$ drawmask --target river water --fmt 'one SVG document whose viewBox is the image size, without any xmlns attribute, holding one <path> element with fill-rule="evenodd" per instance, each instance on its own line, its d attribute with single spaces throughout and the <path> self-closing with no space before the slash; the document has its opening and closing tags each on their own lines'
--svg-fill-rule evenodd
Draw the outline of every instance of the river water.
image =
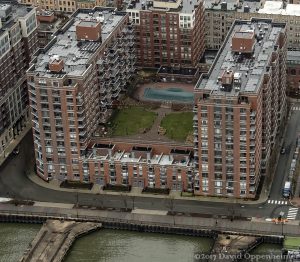
<svg viewBox="0 0 300 262">
<path fill-rule="evenodd" d="M 76 241 L 65 260 L 65 262 L 186 262 L 193 261 L 194 252 L 204 252 L 209 250 L 212 244 L 212 240 L 207 238 L 192 237 L 176 235 L 170 235 L 149 233 L 145 233 L 117 230 L 108 230 L 104 229 L 85 236 Z M 0 262 L 17 262 L 39 230 L 41 226 L 32 224 L 18 224 L 0 223 Z M 256 253 L 269 253 L 279 252 L 281 247 L 277 245 L 264 244 L 259 247 Z"/>
</svg>

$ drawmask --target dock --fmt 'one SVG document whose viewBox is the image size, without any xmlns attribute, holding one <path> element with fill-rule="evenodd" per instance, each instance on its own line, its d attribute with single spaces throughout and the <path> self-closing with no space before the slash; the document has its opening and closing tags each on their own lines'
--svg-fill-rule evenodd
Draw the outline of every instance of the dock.
<svg viewBox="0 0 300 262">
<path fill-rule="evenodd" d="M 99 229 L 102 227 L 101 223 L 87 222 L 66 221 L 62 220 L 47 220 L 43 225 L 41 229 L 29 246 L 20 260 L 20 262 L 28 262 L 32 261 L 41 262 L 58 262 L 62 261 L 75 240 L 79 237 L 83 235 Z"/>
<path fill-rule="evenodd" d="M 243 252 L 247 252 L 251 250 L 257 246 L 262 243 L 262 239 L 258 237 L 251 236 L 231 235 L 219 234 L 217 238 L 211 251 L 210 261 L 221 262 L 237 261 L 243 258 Z"/>
</svg>

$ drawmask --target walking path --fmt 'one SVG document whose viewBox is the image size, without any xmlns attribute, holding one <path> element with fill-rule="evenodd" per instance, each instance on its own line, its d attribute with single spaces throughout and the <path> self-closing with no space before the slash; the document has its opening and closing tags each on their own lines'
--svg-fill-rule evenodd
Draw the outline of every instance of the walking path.
<svg viewBox="0 0 300 262">
<path fill-rule="evenodd" d="M 103 210 L 58 208 L 54 208 L 22 205 L 21 206 L 17 206 L 10 204 L 0 204 L 0 215 L 2 216 L 6 214 L 11 216 L 14 218 L 19 215 L 23 217 L 26 215 L 33 216 L 44 217 L 75 220 L 84 221 L 92 221 L 102 223 L 106 222 L 123 223 L 139 225 L 148 225 L 157 226 L 176 227 L 192 229 L 209 230 L 214 230 L 228 234 L 234 233 L 251 234 L 262 236 L 267 235 L 277 235 L 300 236 L 300 232 L 299 221 L 289 221 L 285 224 L 278 224 L 260 219 L 244 220 L 240 220 L 218 219 L 217 226 L 215 220 L 215 219 L 200 217 L 180 216 L 176 215 L 174 216 L 168 215 L 122 212 Z"/>
</svg>

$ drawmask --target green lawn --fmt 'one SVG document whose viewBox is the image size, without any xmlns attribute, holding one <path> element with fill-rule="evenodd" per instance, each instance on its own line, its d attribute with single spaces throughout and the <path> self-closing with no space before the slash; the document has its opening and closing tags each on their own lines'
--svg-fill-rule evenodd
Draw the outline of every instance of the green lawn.
<svg viewBox="0 0 300 262">
<path fill-rule="evenodd" d="M 300 238 L 298 237 L 286 237 L 286 239 L 284 241 L 284 248 L 291 249 L 298 249 L 300 246 Z"/>
<path fill-rule="evenodd" d="M 166 136 L 171 139 L 179 141 L 185 141 L 187 137 L 193 130 L 193 113 L 191 112 L 184 112 L 180 113 L 172 113 L 167 115 L 162 119 L 161 126 L 166 129 Z"/>
<path fill-rule="evenodd" d="M 116 114 L 113 118 L 111 122 L 111 125 L 113 129 L 113 135 L 116 136 L 122 136 L 131 135 L 135 134 L 142 133 L 146 130 L 150 129 L 157 115 L 153 112 L 148 111 L 143 108 L 139 107 L 129 107 L 131 108 L 122 109 L 118 112 Z"/>
</svg>

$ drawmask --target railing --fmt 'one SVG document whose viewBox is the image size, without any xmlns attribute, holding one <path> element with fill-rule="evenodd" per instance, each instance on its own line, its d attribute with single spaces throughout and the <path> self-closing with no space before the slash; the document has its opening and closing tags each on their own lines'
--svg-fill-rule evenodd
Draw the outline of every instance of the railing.
<svg viewBox="0 0 300 262">
<path fill-rule="evenodd" d="M 135 219 L 127 219 L 98 216 L 89 216 L 77 214 L 70 215 L 66 214 L 59 213 L 37 212 L 19 211 L 1 210 L 0 215 L 12 216 L 12 218 L 16 218 L 13 216 L 26 216 L 26 219 L 34 218 L 38 218 L 42 223 L 42 220 L 50 219 L 71 220 L 91 222 L 99 222 L 103 223 L 103 227 L 109 227 L 117 228 L 121 225 L 134 226 L 144 226 L 165 228 L 169 228 L 174 234 L 177 229 L 181 229 L 203 231 L 209 231 L 219 233 L 227 233 L 239 235 L 249 235 L 260 236 L 265 235 L 280 236 L 282 233 L 281 226 L 278 230 L 268 231 L 264 231 L 260 229 L 255 230 L 251 229 L 247 229 L 244 227 L 236 228 L 234 223 L 232 226 L 225 225 L 223 226 L 219 224 L 216 226 L 215 224 L 209 225 L 192 225 L 176 224 L 176 216 L 170 216 L 170 222 L 162 222 L 142 221 Z M 287 234 L 293 236 L 299 236 L 299 233 L 295 232 L 289 233 Z M 108 223 L 113 223 L 116 225 L 108 225 Z"/>
</svg>

